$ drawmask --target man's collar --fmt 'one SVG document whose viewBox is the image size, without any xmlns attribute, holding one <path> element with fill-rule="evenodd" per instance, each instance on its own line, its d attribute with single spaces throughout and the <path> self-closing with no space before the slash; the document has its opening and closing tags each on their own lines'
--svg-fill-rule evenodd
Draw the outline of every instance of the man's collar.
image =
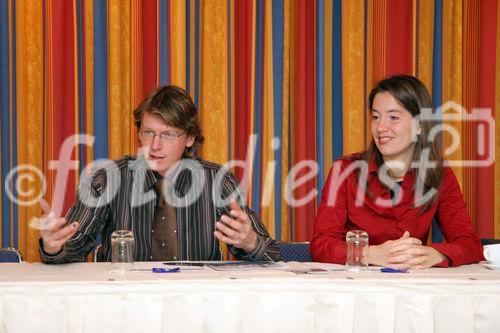
<svg viewBox="0 0 500 333">
<path fill-rule="evenodd" d="M 144 183 L 144 191 L 146 192 L 150 190 L 156 182 L 162 179 L 167 179 L 171 181 L 174 185 L 181 172 L 182 168 L 181 169 L 182 160 L 175 166 L 175 170 L 164 177 L 157 172 L 150 169 L 143 155 L 137 155 L 137 159 L 130 164 L 129 167 L 136 172 L 144 172 L 145 176 Z"/>
</svg>

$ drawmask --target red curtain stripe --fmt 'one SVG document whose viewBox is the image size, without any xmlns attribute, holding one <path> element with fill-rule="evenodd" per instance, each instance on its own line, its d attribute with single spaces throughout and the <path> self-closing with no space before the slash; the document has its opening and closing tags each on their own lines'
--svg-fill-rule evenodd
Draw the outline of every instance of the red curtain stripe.
<svg viewBox="0 0 500 333">
<path fill-rule="evenodd" d="M 389 76 L 395 74 L 413 74 L 413 14 L 413 1 L 387 0 L 386 33 L 387 42 L 386 55 L 386 69 L 385 76 Z"/>
<path fill-rule="evenodd" d="M 48 3 L 51 20 L 47 25 L 52 37 L 51 49 L 47 51 L 51 54 L 49 58 L 52 74 L 48 81 L 52 83 L 52 108 L 47 110 L 50 115 L 51 122 L 47 124 L 47 135 L 52 137 L 51 145 L 48 149 L 49 153 L 49 160 L 58 160 L 63 141 L 78 131 L 75 127 L 75 112 L 76 108 L 75 89 L 75 42 L 74 29 L 69 28 L 61 29 L 61 27 L 75 27 L 73 1 L 54 1 Z M 70 207 L 75 199 L 76 171 L 70 170 L 67 180 L 60 186 L 65 186 L 66 191 L 57 193 L 55 197 L 51 198 L 54 210 L 57 211 L 62 202 L 62 209 L 60 213 L 64 214 Z M 57 186 L 57 173 L 53 170 L 49 170 L 49 177 L 55 182 L 48 182 Z M 76 160 L 76 146 L 71 155 L 71 160 Z"/>
<path fill-rule="evenodd" d="M 157 20 L 157 1 L 150 1 L 142 1 L 142 33 L 141 37 L 142 43 L 142 68 L 143 74 L 142 79 L 143 83 L 142 88 L 143 96 L 140 96 L 140 101 L 158 86 L 158 77 L 157 58 L 158 48 L 157 41 L 158 43 Z"/>
<path fill-rule="evenodd" d="M 295 6 L 295 17 L 296 21 L 294 51 L 295 52 L 293 89 L 295 108 L 293 114 L 294 120 L 293 124 L 294 148 L 293 166 L 302 161 L 315 161 L 315 64 L 315 39 L 310 37 L 315 35 L 315 3 L 311 1 L 296 1 Z M 293 208 L 294 232 L 294 239 L 300 241 L 312 239 L 312 230 L 316 209 L 314 200 L 310 200 L 307 204 Z M 304 198 L 311 191 L 315 189 L 316 181 L 315 177 L 296 189 L 293 194 L 294 198 L 299 199 Z M 309 170 L 302 168 L 297 174 L 295 180 L 303 177 Z"/>
<path fill-rule="evenodd" d="M 495 73 L 492 69 L 496 67 L 496 48 L 497 36 L 496 36 L 498 20 L 497 11 L 499 4 L 497 0 L 485 0 L 479 2 L 480 9 L 479 28 L 480 33 L 479 38 L 479 95 L 478 106 L 491 109 L 491 115 L 494 115 L 493 109 L 495 104 Z M 473 191 L 475 194 L 477 209 L 477 231 L 480 237 L 491 237 L 494 233 L 494 224 L 486 221 L 494 221 L 494 165 L 477 172 L 477 190 Z M 487 151 L 496 149 L 487 145 L 485 150 Z"/>
<path fill-rule="evenodd" d="M 249 0 L 242 0 L 235 3 L 235 67 L 236 68 L 235 75 L 235 138 L 234 151 L 236 160 L 246 160 L 248 138 L 251 133 L 251 118 L 252 112 L 251 108 L 252 70 L 252 63 L 253 59 L 252 52 L 253 10 L 253 1 Z M 243 177 L 243 169 L 238 168 L 234 170 L 236 178 L 241 181 Z"/>
</svg>

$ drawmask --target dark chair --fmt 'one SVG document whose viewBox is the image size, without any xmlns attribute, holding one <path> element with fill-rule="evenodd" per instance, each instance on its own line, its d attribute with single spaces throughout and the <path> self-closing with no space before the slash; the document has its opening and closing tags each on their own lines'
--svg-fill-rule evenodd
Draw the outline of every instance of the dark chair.
<svg viewBox="0 0 500 333">
<path fill-rule="evenodd" d="M 500 244 L 500 239 L 484 238 L 482 238 L 481 241 L 482 245 L 499 244 Z"/>
<path fill-rule="evenodd" d="M 280 249 L 281 255 L 281 260 L 287 262 L 291 261 L 304 262 L 311 262 L 312 260 L 310 252 L 309 242 L 284 242 L 278 241 L 277 244 Z"/>
<path fill-rule="evenodd" d="M 6 262 L 15 263 L 20 263 L 21 261 L 21 255 L 17 249 L 11 247 L 7 247 L 5 248 L 1 248 L 0 251 L 0 263 L 8 263 Z"/>
</svg>

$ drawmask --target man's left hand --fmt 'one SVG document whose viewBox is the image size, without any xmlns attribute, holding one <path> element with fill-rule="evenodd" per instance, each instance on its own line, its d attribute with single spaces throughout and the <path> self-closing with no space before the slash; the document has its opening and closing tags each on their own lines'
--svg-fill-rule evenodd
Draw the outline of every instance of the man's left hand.
<svg viewBox="0 0 500 333">
<path fill-rule="evenodd" d="M 257 247 L 257 235 L 252 226 L 252 223 L 248 215 L 237 203 L 235 199 L 231 199 L 230 204 L 231 209 L 228 215 L 221 215 L 221 221 L 216 222 L 216 230 L 214 234 L 217 239 L 221 241 L 241 249 L 248 253 L 252 252 Z"/>
</svg>

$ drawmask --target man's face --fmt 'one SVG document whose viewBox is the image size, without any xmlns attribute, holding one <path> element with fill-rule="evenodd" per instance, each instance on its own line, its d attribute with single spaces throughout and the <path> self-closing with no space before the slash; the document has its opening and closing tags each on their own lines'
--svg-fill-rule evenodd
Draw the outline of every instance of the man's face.
<svg viewBox="0 0 500 333">
<path fill-rule="evenodd" d="M 195 138 L 186 134 L 184 130 L 167 125 L 162 119 L 147 112 L 142 116 L 141 127 L 139 131 L 139 137 L 141 144 L 142 151 L 150 169 L 159 173 L 163 176 L 167 175 L 181 159 L 186 147 L 191 147 L 194 143 Z"/>
</svg>

